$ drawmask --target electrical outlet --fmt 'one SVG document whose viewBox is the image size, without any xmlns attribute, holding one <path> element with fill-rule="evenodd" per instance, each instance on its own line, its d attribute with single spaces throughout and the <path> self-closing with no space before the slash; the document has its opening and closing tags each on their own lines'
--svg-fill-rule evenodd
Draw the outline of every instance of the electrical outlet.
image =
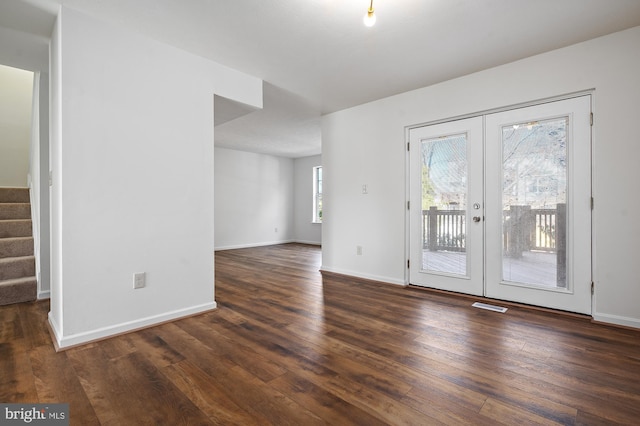
<svg viewBox="0 0 640 426">
<path fill-rule="evenodd" d="M 146 285 L 146 273 L 142 272 L 140 273 L 134 273 L 133 276 L 133 288 L 136 289 L 144 288 Z"/>
<path fill-rule="evenodd" d="M 356 254 L 358 255 L 362 255 L 362 246 L 357 246 L 356 249 Z"/>
</svg>

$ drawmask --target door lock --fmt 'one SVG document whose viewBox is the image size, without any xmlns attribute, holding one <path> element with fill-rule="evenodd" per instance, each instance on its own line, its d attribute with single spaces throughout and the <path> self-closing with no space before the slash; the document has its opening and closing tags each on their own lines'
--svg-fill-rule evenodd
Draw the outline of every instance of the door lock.
<svg viewBox="0 0 640 426">
<path fill-rule="evenodd" d="M 474 222 L 480 222 L 481 218 L 480 216 L 474 216 L 473 219 Z"/>
</svg>

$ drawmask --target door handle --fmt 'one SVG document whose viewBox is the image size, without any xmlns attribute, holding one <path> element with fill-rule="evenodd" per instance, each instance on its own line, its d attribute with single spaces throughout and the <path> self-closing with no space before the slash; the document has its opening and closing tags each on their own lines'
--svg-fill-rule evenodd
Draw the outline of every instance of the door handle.
<svg viewBox="0 0 640 426">
<path fill-rule="evenodd" d="M 481 217 L 479 216 L 474 216 L 473 219 L 474 222 L 479 222 L 481 221 Z"/>
</svg>

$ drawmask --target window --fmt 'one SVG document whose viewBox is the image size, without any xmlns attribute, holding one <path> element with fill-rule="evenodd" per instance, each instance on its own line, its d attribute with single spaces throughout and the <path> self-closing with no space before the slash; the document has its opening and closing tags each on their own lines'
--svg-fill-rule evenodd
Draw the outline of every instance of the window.
<svg viewBox="0 0 640 426">
<path fill-rule="evenodd" d="M 313 168 L 313 223 L 322 223 L 322 166 L 318 166 Z"/>
</svg>

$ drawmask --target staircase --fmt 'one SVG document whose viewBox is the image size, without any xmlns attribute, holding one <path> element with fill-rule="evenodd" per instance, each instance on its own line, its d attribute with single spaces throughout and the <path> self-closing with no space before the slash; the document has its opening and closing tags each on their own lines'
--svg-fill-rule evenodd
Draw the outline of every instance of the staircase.
<svg viewBox="0 0 640 426">
<path fill-rule="evenodd" d="M 29 192 L 29 188 L 0 188 L 0 305 L 4 305 L 37 300 L 37 283 L 35 275 L 35 264 L 34 249 Z"/>
</svg>

